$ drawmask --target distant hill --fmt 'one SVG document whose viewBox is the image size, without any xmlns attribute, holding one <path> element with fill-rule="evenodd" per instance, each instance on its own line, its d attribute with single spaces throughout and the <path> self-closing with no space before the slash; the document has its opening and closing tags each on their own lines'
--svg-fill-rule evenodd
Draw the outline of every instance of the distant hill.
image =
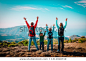
<svg viewBox="0 0 86 61">
<path fill-rule="evenodd" d="M 7 42 L 17 41 L 15 42 L 21 41 L 25 39 L 28 39 L 28 29 L 26 25 L 21 25 L 23 26 L 17 26 L 9 28 L 0 28 L 0 40 L 3 41 L 9 41 Z M 36 35 L 39 36 L 39 30 L 42 29 L 43 29 L 42 33 L 43 31 L 43 34 L 46 29 L 44 28 L 37 27 L 35 31 L 36 31 Z M 57 38 L 57 34 L 59 34 L 55 31 L 54 30 L 53 37 L 56 38 Z M 65 37 L 65 40 L 69 40 L 69 38 L 67 37 Z M 46 31 L 46 35 L 47 37 L 47 33 Z M 39 37 L 36 38 L 39 39 Z"/>
<path fill-rule="evenodd" d="M 71 38 L 73 40 L 75 38 L 80 38 L 82 36 L 77 35 L 73 35 L 68 38 Z"/>
<path fill-rule="evenodd" d="M 25 39 L 28 39 L 28 29 L 26 25 L 21 25 L 23 26 L 17 26 L 9 28 L 0 28 L 0 40 L 3 41 L 10 41 L 8 42 L 17 41 L 21 41 Z M 35 29 L 36 33 L 36 35 L 40 36 L 39 35 L 39 30 L 42 29 L 44 30 L 43 32 L 42 30 L 43 34 L 45 30 L 45 28 L 36 27 L 36 31 Z M 57 32 L 55 31 L 53 36 L 56 37 L 57 36 Z M 46 31 L 46 35 L 47 37 L 47 33 Z M 37 38 L 38 40 L 38 37 Z"/>
</svg>

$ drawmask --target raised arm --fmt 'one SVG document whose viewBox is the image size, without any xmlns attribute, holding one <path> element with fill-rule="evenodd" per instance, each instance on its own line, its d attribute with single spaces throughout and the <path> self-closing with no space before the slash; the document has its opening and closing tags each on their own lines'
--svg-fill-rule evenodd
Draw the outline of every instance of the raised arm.
<svg viewBox="0 0 86 61">
<path fill-rule="evenodd" d="M 58 29 L 59 27 L 57 22 L 58 20 L 58 18 L 56 16 L 56 25 Z"/>
<path fill-rule="evenodd" d="M 38 17 L 39 19 L 38 15 L 37 18 L 36 22 L 34 26 L 36 28 L 38 21 Z"/>
<path fill-rule="evenodd" d="M 55 24 L 53 24 L 53 28 L 52 32 L 54 32 L 54 28 Z"/>
<path fill-rule="evenodd" d="M 48 32 L 48 25 L 46 23 L 46 32 Z"/>
<path fill-rule="evenodd" d="M 25 17 L 24 18 L 25 22 L 29 30 L 30 26 L 27 21 Z"/>
<path fill-rule="evenodd" d="M 67 24 L 67 19 L 66 17 L 64 29 L 66 28 Z"/>
<path fill-rule="evenodd" d="M 46 32 L 46 30 L 44 33 L 44 37 Z"/>
</svg>

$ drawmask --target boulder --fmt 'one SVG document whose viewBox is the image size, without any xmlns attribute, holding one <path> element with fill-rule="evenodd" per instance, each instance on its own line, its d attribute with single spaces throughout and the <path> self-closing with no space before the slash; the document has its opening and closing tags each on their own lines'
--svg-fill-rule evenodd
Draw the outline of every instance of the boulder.
<svg viewBox="0 0 86 61">
<path fill-rule="evenodd" d="M 46 55 L 46 52 L 43 52 L 39 55 L 44 56 Z"/>
<path fill-rule="evenodd" d="M 28 50 L 21 50 L 22 52 L 26 52 Z"/>
<path fill-rule="evenodd" d="M 82 47 L 78 46 L 74 47 L 77 49 L 82 49 Z"/>
<path fill-rule="evenodd" d="M 6 52 L 11 50 L 7 48 L 3 48 L 3 50 L 1 51 Z"/>
<path fill-rule="evenodd" d="M 36 54 L 41 54 L 42 52 L 42 50 L 38 50 L 37 52 L 36 50 Z"/>
<path fill-rule="evenodd" d="M 36 52 L 32 52 L 32 55 L 36 55 Z"/>
<path fill-rule="evenodd" d="M 21 55 L 25 54 L 25 52 L 19 52 L 19 55 Z"/>
<path fill-rule="evenodd" d="M 36 48 L 32 48 L 29 50 L 33 51 L 37 51 L 37 49 Z"/>
<path fill-rule="evenodd" d="M 2 48 L 0 48 L 0 52 L 2 52 Z"/>
<path fill-rule="evenodd" d="M 29 52 L 25 52 L 26 55 L 31 55 L 33 53 Z"/>
<path fill-rule="evenodd" d="M 6 55 L 6 57 L 12 57 L 10 55 Z"/>
</svg>

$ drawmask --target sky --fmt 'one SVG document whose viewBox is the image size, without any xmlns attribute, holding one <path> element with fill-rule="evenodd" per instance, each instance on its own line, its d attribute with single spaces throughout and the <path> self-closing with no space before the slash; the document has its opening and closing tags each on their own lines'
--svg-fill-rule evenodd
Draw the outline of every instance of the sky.
<svg viewBox="0 0 86 61">
<path fill-rule="evenodd" d="M 56 24 L 56 16 L 58 19 L 58 23 L 59 25 L 61 21 L 65 26 L 65 19 L 68 18 L 66 30 L 66 33 L 65 33 L 67 36 L 75 34 L 80 35 L 85 35 L 86 37 L 86 0 L 0 0 L 0 28 L 6 28 L 18 26 L 22 25 L 26 25 L 24 20 L 23 17 L 26 17 L 29 24 L 32 22 L 36 23 L 34 22 L 36 22 L 36 17 L 39 16 L 38 25 L 36 26 L 41 27 L 45 27 L 47 23 L 49 27 L 52 26 L 54 25 L 52 24 Z M 55 26 L 56 28 L 56 25 Z"/>
</svg>

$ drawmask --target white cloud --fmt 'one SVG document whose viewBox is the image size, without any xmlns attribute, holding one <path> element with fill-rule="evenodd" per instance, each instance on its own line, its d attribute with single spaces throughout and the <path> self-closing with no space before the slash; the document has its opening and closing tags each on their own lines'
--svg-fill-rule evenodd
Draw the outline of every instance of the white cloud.
<svg viewBox="0 0 86 61">
<path fill-rule="evenodd" d="M 86 1 L 78 1 L 78 3 L 86 3 Z"/>
<path fill-rule="evenodd" d="M 74 2 L 74 3 L 85 8 L 86 6 L 86 1 L 82 0 L 84 1 L 80 1 Z"/>
<path fill-rule="evenodd" d="M 48 10 L 49 11 L 46 7 L 45 10 Z"/>
<path fill-rule="evenodd" d="M 59 8 L 62 9 L 64 8 Z"/>
<path fill-rule="evenodd" d="M 63 9 L 63 10 L 65 9 L 61 8 L 59 9 Z"/>
<path fill-rule="evenodd" d="M 70 6 L 66 5 L 62 7 L 66 8 L 69 8 L 74 9 Z"/>
<path fill-rule="evenodd" d="M 16 11 L 23 10 L 45 10 L 49 11 L 49 9 L 45 8 L 37 8 L 26 6 L 16 6 L 10 9 L 13 10 L 18 10 Z"/>
<path fill-rule="evenodd" d="M 30 10 L 31 9 L 36 10 L 37 8 L 30 7 L 26 6 L 14 6 L 16 7 L 10 9 L 15 10 Z"/>
</svg>

